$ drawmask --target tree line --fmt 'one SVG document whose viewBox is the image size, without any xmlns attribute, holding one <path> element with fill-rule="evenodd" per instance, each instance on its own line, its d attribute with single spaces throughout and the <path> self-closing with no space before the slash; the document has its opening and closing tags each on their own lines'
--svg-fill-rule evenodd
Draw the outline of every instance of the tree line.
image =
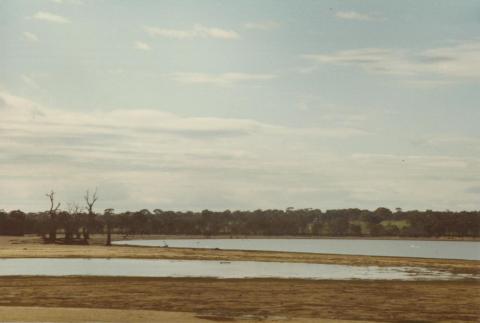
<svg viewBox="0 0 480 323">
<path fill-rule="evenodd" d="M 13 235 L 36 234 L 42 236 L 45 242 L 73 244 L 88 244 L 90 234 L 103 233 L 107 235 L 107 244 L 110 244 L 112 232 L 125 235 L 142 234 L 189 235 L 213 236 L 218 235 L 306 236 L 397 237 L 480 237 L 480 211 L 466 211 L 456 212 L 448 211 L 416 210 L 404 211 L 398 208 L 393 211 L 387 208 L 381 207 L 374 210 L 362 210 L 357 208 L 328 210 L 288 208 L 284 210 L 272 209 L 248 211 L 218 211 L 204 210 L 199 212 L 187 211 L 143 210 L 115 213 L 113 209 L 107 209 L 102 212 L 95 212 L 94 207 L 98 199 L 98 193 L 86 191 L 83 207 L 73 204 L 62 210 L 60 203 L 55 202 L 55 193 L 52 191 L 47 194 L 49 207 L 46 211 L 25 213 L 19 210 L 7 212 L 0 210 L 0 235 Z"/>
</svg>

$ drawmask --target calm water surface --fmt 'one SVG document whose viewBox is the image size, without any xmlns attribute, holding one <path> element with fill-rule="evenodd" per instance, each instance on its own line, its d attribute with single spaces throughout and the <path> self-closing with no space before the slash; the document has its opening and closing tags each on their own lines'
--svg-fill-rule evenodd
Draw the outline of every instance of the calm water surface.
<svg viewBox="0 0 480 323">
<path fill-rule="evenodd" d="M 76 275 L 99 276 L 159 277 L 201 277 L 224 278 L 286 278 L 350 280 L 354 279 L 373 280 L 452 280 L 476 277 L 469 275 L 452 274 L 423 268 L 403 267 L 350 266 L 340 265 L 263 262 L 241 261 L 207 261 L 185 260 L 154 260 L 132 259 L 91 259 L 20 258 L 16 259 L 0 259 L 0 276 L 67 276 Z"/>
<path fill-rule="evenodd" d="M 147 246 L 164 246 L 184 248 L 199 248 L 235 250 L 280 251 L 358 255 L 383 256 L 412 257 L 454 259 L 480 260 L 480 242 L 464 241 L 432 241 L 410 240 L 379 240 L 333 239 L 173 239 L 171 240 L 140 240 L 120 241 L 114 242 L 117 244 L 123 244 Z"/>
</svg>

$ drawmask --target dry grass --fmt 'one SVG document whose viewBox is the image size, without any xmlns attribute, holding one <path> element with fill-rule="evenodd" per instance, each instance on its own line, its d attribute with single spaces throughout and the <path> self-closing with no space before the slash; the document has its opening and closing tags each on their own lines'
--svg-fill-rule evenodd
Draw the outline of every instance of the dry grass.
<svg viewBox="0 0 480 323">
<path fill-rule="evenodd" d="M 266 279 L 248 279 L 236 280 L 228 279 L 164 278 L 63 277 L 0 277 L 0 305 L 5 306 L 74 307 L 81 308 L 136 310 L 147 310 L 194 313 L 196 316 L 216 320 L 283 318 L 310 318 L 320 322 L 324 319 L 405 322 L 480 321 L 480 284 L 473 282 L 411 282 L 389 281 L 321 281 Z"/>
</svg>

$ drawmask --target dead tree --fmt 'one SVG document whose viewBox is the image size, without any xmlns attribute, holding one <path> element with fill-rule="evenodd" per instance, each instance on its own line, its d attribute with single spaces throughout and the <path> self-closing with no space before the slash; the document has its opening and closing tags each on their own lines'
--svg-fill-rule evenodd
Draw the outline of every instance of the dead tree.
<svg viewBox="0 0 480 323">
<path fill-rule="evenodd" d="M 49 209 L 50 225 L 48 241 L 51 242 L 56 242 L 57 221 L 56 216 L 58 210 L 61 204 L 62 203 L 58 203 L 55 207 L 55 193 L 52 189 L 50 192 L 46 194 L 50 201 L 50 211 Z"/>
<path fill-rule="evenodd" d="M 83 228 L 83 237 L 86 243 L 89 240 L 90 236 L 90 231 L 92 228 L 94 224 L 95 216 L 93 209 L 95 203 L 98 199 L 97 193 L 97 189 L 96 188 L 92 196 L 88 190 L 87 189 L 84 199 L 87 205 L 86 207 L 87 213 L 88 211 L 86 222 Z"/>
</svg>

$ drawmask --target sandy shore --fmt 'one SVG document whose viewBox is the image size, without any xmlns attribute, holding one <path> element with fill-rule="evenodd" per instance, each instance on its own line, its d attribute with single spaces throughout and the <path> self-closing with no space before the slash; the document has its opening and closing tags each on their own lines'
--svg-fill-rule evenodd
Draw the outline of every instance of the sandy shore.
<svg viewBox="0 0 480 323">
<path fill-rule="evenodd" d="M 256 320 L 271 319 L 311 319 L 317 322 L 325 320 L 402 321 L 429 322 L 452 321 L 480 321 L 480 284 L 470 282 L 453 282 L 349 281 L 328 281 L 261 279 L 241 279 L 152 278 L 79 277 L 0 277 L 0 306 L 22 306 L 15 314 L 25 316 L 0 316 L 4 319 L 22 320 L 30 314 L 23 312 L 23 307 L 43 307 L 88 308 L 83 315 L 89 315 L 90 309 L 119 309 L 127 315 L 138 315 L 137 310 L 150 310 L 164 312 L 186 312 L 185 321 L 202 318 L 218 321 L 224 321 L 240 319 Z M 59 315 L 64 315 L 70 321 L 70 311 Z M 151 315 L 167 315 L 167 314 L 147 312 Z M 171 313 L 173 322 L 178 314 Z M 99 317 L 98 321 L 110 322 Z M 114 311 L 112 318 L 119 313 Z"/>
<path fill-rule="evenodd" d="M 125 235 L 115 234 L 117 240 L 131 240 L 138 239 L 142 240 L 147 239 L 158 239 L 162 240 L 169 239 L 320 239 L 329 240 L 333 239 L 340 240 L 344 239 L 351 240 L 401 240 L 424 241 L 480 241 L 480 238 L 472 237 L 429 237 L 395 237 L 391 236 L 381 237 L 370 237 L 340 236 L 335 237 L 331 236 L 269 236 L 259 235 L 261 236 L 253 235 L 221 235 L 208 237 L 203 235 Z"/>
<path fill-rule="evenodd" d="M 0 318 L 9 322 L 24 322 L 75 323 L 98 322 L 111 323 L 156 322 L 165 322 L 198 323 L 216 321 L 236 321 L 244 323 L 258 323 L 259 319 L 253 319 L 219 318 L 218 316 L 204 315 L 197 315 L 192 313 L 172 312 L 145 310 L 128 310 L 108 309 L 49 307 L 34 307 L 0 306 Z M 275 317 L 271 317 L 261 320 L 270 323 L 276 322 L 301 323 L 318 323 L 319 319 Z M 320 322 L 327 323 L 361 323 L 368 321 L 323 319 Z"/>
<path fill-rule="evenodd" d="M 301 253 L 251 251 L 197 249 L 127 246 L 115 246 L 107 247 L 102 245 L 104 241 L 104 236 L 97 236 L 92 239 L 92 244 L 88 246 L 76 245 L 64 245 L 42 244 L 38 237 L 0 237 L 0 258 L 34 258 L 38 257 L 61 258 L 128 258 L 151 259 L 175 259 L 204 260 L 247 261 L 297 262 L 308 263 L 353 265 L 358 266 L 403 266 L 426 267 L 438 270 L 453 272 L 457 273 L 480 274 L 480 261 L 392 257 L 366 256 Z"/>
</svg>

